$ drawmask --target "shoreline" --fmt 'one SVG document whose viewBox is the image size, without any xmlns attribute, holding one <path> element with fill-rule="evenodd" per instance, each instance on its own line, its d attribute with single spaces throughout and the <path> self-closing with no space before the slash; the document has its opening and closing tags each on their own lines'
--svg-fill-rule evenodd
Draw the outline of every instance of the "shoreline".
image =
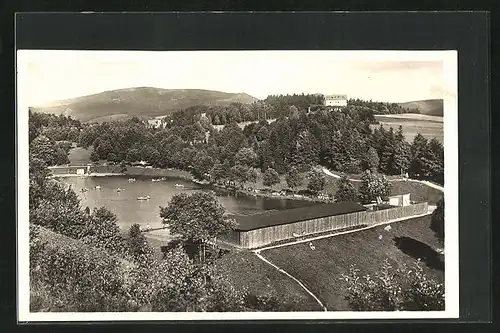
<svg viewBox="0 0 500 333">
<path fill-rule="evenodd" d="M 84 177 L 82 178 L 93 177 L 129 176 L 132 177 L 169 177 L 191 182 L 198 185 L 211 187 L 215 190 L 230 192 L 231 194 L 267 198 L 304 201 L 323 203 L 333 202 L 331 200 L 315 198 L 304 196 L 297 197 L 288 195 L 273 195 L 270 193 L 257 192 L 246 189 L 241 189 L 229 188 L 224 185 L 213 183 L 200 181 L 194 178 L 188 171 L 172 168 L 168 169 L 154 168 L 128 167 L 125 172 L 95 172 L 88 174 L 81 175 L 73 174 L 59 174 L 48 176 L 53 178 Z M 121 168 L 118 166 L 101 166 L 101 168 L 114 169 Z M 275 192 L 280 192 L 276 188 Z"/>
</svg>

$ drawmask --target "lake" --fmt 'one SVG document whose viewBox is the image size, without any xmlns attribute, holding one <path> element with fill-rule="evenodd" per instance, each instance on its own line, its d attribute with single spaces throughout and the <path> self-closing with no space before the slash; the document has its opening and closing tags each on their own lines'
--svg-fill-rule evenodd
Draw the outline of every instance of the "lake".
<svg viewBox="0 0 500 333">
<path fill-rule="evenodd" d="M 197 190 L 208 191 L 214 190 L 211 186 L 199 185 L 188 181 L 175 178 L 168 178 L 164 181 L 154 182 L 148 177 L 136 177 L 136 182 L 128 182 L 128 176 L 110 176 L 108 177 L 74 177 L 60 178 L 59 180 L 70 185 L 80 197 L 82 206 L 92 208 L 104 206 L 118 216 L 120 229 L 127 230 L 133 223 L 138 223 L 144 226 L 148 225 L 152 228 L 162 227 L 159 206 L 166 206 L 169 200 L 176 194 L 182 192 L 189 192 Z M 314 203 L 305 201 L 258 197 L 243 195 L 230 195 L 227 191 L 215 190 L 217 196 L 219 201 L 229 214 L 252 214 L 266 210 L 281 210 L 313 205 Z M 150 196 L 150 200 L 136 200 L 142 196 Z M 117 193 L 117 187 L 125 190 Z M 86 192 L 80 192 L 84 188 L 90 189 Z M 94 189 L 98 184 L 102 189 Z M 177 188 L 175 184 L 185 185 Z"/>
</svg>

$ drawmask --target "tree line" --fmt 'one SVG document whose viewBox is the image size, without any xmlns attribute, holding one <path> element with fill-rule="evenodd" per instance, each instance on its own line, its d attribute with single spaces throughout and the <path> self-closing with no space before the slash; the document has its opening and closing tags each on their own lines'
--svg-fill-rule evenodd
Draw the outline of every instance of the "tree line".
<svg viewBox="0 0 500 333">
<path fill-rule="evenodd" d="M 371 130 L 374 120 L 372 112 L 349 107 L 342 111 L 306 113 L 298 111 L 269 123 L 264 120 L 248 124 L 243 130 L 233 121 L 220 130 L 216 130 L 208 117 L 200 115 L 191 109 L 173 115 L 171 121 L 163 128 L 151 128 L 137 118 L 126 121 L 84 125 L 78 138 L 78 144 L 84 147 L 93 147 L 92 160 L 106 159 L 113 162 L 145 160 L 158 167 L 173 167 L 191 171 L 203 179 L 215 165 L 217 171 L 226 165 L 226 170 L 236 165 L 252 167 L 264 172 L 271 167 L 280 174 L 286 174 L 292 166 L 303 172 L 318 164 L 336 171 L 353 174 L 358 174 L 368 169 L 390 175 L 398 175 L 408 172 L 412 178 L 435 181 L 442 184 L 444 176 L 444 146 L 435 138 L 427 140 L 419 133 L 410 144 L 406 140 L 401 126 L 395 131 L 382 126 Z M 243 154 L 251 156 L 250 162 Z"/>
<path fill-rule="evenodd" d="M 349 99 L 347 103 L 349 106 L 353 106 L 365 108 L 373 110 L 377 114 L 392 114 L 413 113 L 420 113 L 420 109 L 411 109 L 403 107 L 397 103 L 392 103 L 375 101 L 369 100 L 363 100 L 358 98 L 356 99 Z"/>
</svg>

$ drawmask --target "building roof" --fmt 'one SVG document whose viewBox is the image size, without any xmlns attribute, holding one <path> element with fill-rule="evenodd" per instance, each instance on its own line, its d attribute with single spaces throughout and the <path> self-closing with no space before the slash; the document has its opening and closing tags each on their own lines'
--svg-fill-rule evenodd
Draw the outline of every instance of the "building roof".
<svg viewBox="0 0 500 333">
<path fill-rule="evenodd" d="M 240 231 L 247 231 L 262 228 L 286 224 L 325 217 L 364 211 L 367 209 L 362 205 L 354 202 L 342 202 L 336 203 L 321 204 L 291 209 L 275 211 L 268 211 L 261 213 L 250 215 L 229 215 L 229 217 L 235 219 L 238 224 L 235 230 Z"/>
</svg>

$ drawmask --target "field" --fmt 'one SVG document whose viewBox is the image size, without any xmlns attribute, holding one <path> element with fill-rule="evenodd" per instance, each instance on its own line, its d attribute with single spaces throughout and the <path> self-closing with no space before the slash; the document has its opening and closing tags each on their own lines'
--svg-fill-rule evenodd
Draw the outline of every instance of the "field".
<svg viewBox="0 0 500 333">
<path fill-rule="evenodd" d="M 92 162 L 90 160 L 90 156 L 92 149 L 93 148 L 87 149 L 81 147 L 77 147 L 70 150 L 68 158 L 69 158 L 70 164 L 71 165 L 85 165 Z"/>
<path fill-rule="evenodd" d="M 248 251 L 233 251 L 221 258 L 217 265 L 218 271 L 228 277 L 231 282 L 237 287 L 242 289 L 246 289 L 253 294 L 266 294 L 273 291 L 276 292 L 280 299 L 286 302 L 292 297 L 298 299 L 297 309 L 300 311 L 320 311 L 322 310 L 316 301 L 310 296 L 295 282 L 269 265 L 258 259 L 256 255 Z"/>
<path fill-rule="evenodd" d="M 428 100 L 424 100 L 414 101 L 403 103 L 399 103 L 401 107 L 407 108 L 411 110 L 416 110 L 416 109 L 420 110 L 420 114 L 426 115 L 437 116 L 443 116 L 443 109 L 444 107 L 442 99 L 432 99 Z"/>
<path fill-rule="evenodd" d="M 410 193 L 411 200 L 419 202 L 426 201 L 431 205 L 435 205 L 443 196 L 443 192 L 431 187 L 420 183 L 408 181 L 409 182 L 399 181 L 392 181 L 391 195 L 397 195 Z"/>
<path fill-rule="evenodd" d="M 375 117 L 379 123 L 387 129 L 391 127 L 396 131 L 401 124 L 405 137 L 407 141 L 412 142 L 414 137 L 419 133 L 428 139 L 435 137 L 442 143 L 444 138 L 443 129 L 443 118 L 441 117 L 416 114 L 404 114 L 400 115 L 376 115 Z M 380 125 L 372 125 L 372 129 L 376 128 Z"/>
<path fill-rule="evenodd" d="M 402 222 L 391 223 L 392 230 L 386 231 L 383 226 L 367 230 L 313 241 L 315 247 L 314 251 L 305 243 L 262 251 L 263 256 L 298 279 L 320 299 L 330 311 L 341 311 L 350 310 L 344 298 L 346 294 L 346 286 L 341 278 L 341 273 L 347 273 L 352 263 L 359 269 L 361 275 L 373 274 L 380 269 L 384 260 L 388 258 L 393 267 L 405 264 L 411 266 L 419 256 L 423 260 L 422 267 L 429 276 L 440 282 L 444 282 L 444 263 L 435 250 L 441 246 L 430 227 L 430 217 L 426 216 Z M 378 239 L 381 234 L 383 239 Z"/>
</svg>

